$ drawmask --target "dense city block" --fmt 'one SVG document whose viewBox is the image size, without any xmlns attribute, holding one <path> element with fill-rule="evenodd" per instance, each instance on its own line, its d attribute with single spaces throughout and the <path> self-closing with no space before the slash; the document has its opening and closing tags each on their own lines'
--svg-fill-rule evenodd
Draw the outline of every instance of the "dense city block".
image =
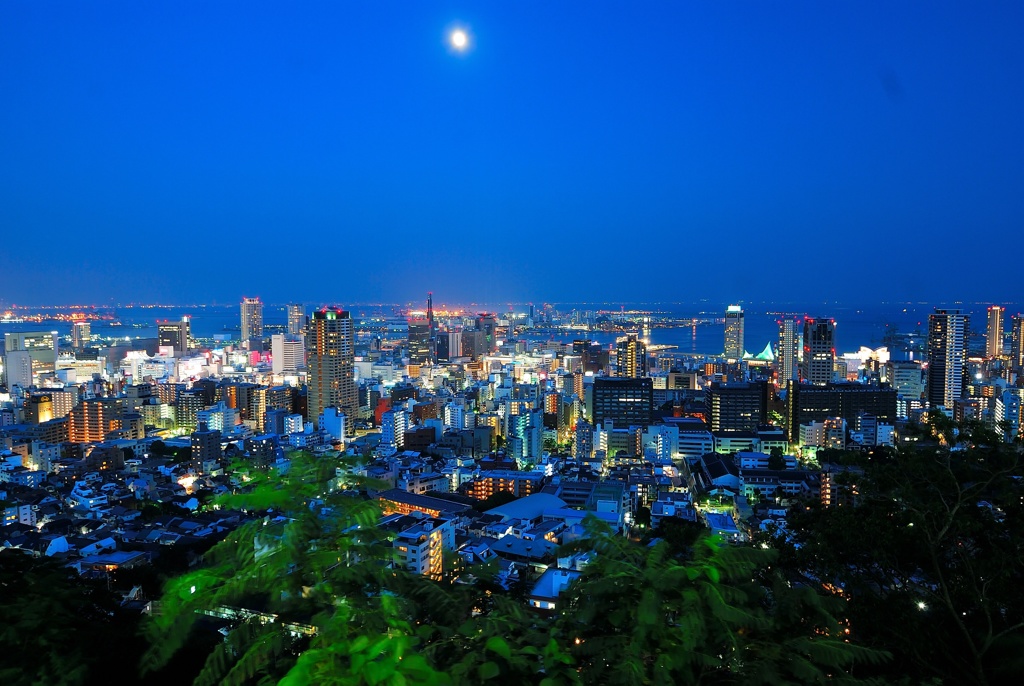
<svg viewBox="0 0 1024 686">
<path fill-rule="evenodd" d="M 882 536 L 889 523 L 845 521 L 839 510 L 875 516 L 880 488 L 896 493 L 894 516 L 928 534 L 914 482 L 934 470 L 940 487 L 959 498 L 929 544 L 939 556 L 966 544 L 980 560 L 1014 525 L 1020 507 L 1021 315 L 1004 331 L 1003 307 L 989 307 L 982 336 L 972 334 L 967 311 L 935 308 L 921 331 L 882 331 L 888 344 L 843 354 L 833 318 L 759 313 L 757 326 L 738 305 L 695 316 L 655 309 L 564 309 L 550 305 L 513 307 L 505 314 L 436 305 L 429 294 L 423 308 L 266 305 L 257 297 L 244 297 L 232 323 L 216 328 L 214 311 L 144 321 L 135 311 L 85 308 L 62 315 L 10 311 L 4 316 L 0 560 L 26 556 L 24 574 L 60 574 L 70 589 L 102 589 L 119 620 L 151 631 L 150 670 L 164 668 L 174 653 L 165 618 L 194 625 L 192 641 L 219 655 L 211 626 L 234 641 L 254 623 L 275 627 L 278 655 L 250 675 L 289 674 L 331 630 L 322 612 L 353 592 L 320 588 L 340 569 L 369 576 L 371 594 L 469 593 L 464 619 L 511 611 L 518 622 L 552 636 L 585 614 L 581 593 L 596 593 L 611 566 L 664 547 L 675 565 L 712 564 L 734 548 L 765 554 L 748 569 L 775 570 L 790 588 L 806 589 L 816 603 L 844 599 L 812 633 L 867 652 L 814 663 L 814 669 L 927 678 L 928 665 L 893 665 L 900 648 L 874 631 L 860 604 L 896 597 L 936 626 L 943 611 L 985 614 L 998 628 L 966 643 L 977 654 L 943 673 L 983 683 L 1001 670 L 998 658 L 1021 634 L 1008 615 L 1021 596 L 946 598 L 963 584 L 952 560 L 934 557 L 882 572 L 892 549 L 860 552 L 820 540 L 844 541 L 858 530 Z M 947 533 L 968 518 L 961 510 L 984 514 L 990 542 Z M 572 643 L 559 647 L 577 679 L 596 669 L 593 656 Z M 206 678 L 222 679 L 239 657 L 230 653 L 191 666 Z M 869 582 L 831 561 L 867 555 L 873 574 L 899 574 Z M 1020 567 L 971 571 L 995 590 L 1020 575 Z M 467 653 L 420 665 L 447 675 L 466 667 Z M 713 673 L 742 669 L 725 657 L 719 664 L 665 668 Z M 696 344 L 718 335 L 721 352 L 684 351 L 686 336 Z M 750 330 L 772 335 L 757 356 L 746 351 Z M 433 656 L 435 637 L 417 638 L 408 645 Z M 374 606 L 373 611 L 410 621 L 416 612 Z M 531 680 L 549 673 L 541 660 L 522 668 Z M 420 621 L 445 622 L 428 607 Z"/>
</svg>

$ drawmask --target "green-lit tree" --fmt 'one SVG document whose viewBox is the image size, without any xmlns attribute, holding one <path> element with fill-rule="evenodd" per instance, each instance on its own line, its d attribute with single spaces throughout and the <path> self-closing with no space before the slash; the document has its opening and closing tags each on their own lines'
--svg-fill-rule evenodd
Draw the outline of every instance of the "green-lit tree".
<svg viewBox="0 0 1024 686">
<path fill-rule="evenodd" d="M 390 568 L 392 546 L 376 524 L 380 511 L 374 503 L 334 487 L 342 460 L 295 453 L 286 472 L 256 473 L 244 491 L 225 497 L 223 504 L 265 514 L 240 528 L 206 554 L 204 567 L 173 580 L 166 589 L 160 609 L 150 625 L 152 646 L 143 663 L 150 670 L 167 663 L 205 615 L 232 620 L 226 639 L 209 656 L 196 684 L 238 684 L 264 682 L 291 684 L 366 684 L 435 683 L 442 679 L 413 649 L 417 641 L 403 598 L 391 592 L 394 578 L 403 573 Z M 351 476 L 343 486 L 362 486 Z"/>
<path fill-rule="evenodd" d="M 167 663 L 205 621 L 225 622 L 226 636 L 209 655 L 196 684 L 453 684 L 516 683 L 555 686 L 588 683 L 713 683 L 740 677 L 762 683 L 812 681 L 828 673 L 838 680 L 860 661 L 879 660 L 882 654 L 853 647 L 813 586 L 789 588 L 770 567 L 772 551 L 720 546 L 706 538 L 683 533 L 650 547 L 597 529 L 573 547 L 597 554 L 553 615 L 530 610 L 518 592 L 504 590 L 492 564 L 466 568 L 460 557 L 449 556 L 440 579 L 412 575 L 392 565 L 392 543 L 376 524 L 380 512 L 372 502 L 352 493 L 366 484 L 346 476 L 338 489 L 337 473 L 349 466 L 341 459 L 295 454 L 287 472 L 263 472 L 223 503 L 261 515 L 207 552 L 203 568 L 171 581 L 149 628 L 152 645 L 144 663 L 151 670 Z"/>
</svg>

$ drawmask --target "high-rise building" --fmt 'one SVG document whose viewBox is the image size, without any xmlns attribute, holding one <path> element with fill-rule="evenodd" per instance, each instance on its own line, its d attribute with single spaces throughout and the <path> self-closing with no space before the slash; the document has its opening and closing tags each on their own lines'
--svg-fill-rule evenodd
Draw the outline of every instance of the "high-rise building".
<svg viewBox="0 0 1024 686">
<path fill-rule="evenodd" d="M 307 339 L 308 353 L 307 357 L 308 377 L 307 417 L 315 423 L 326 407 L 339 407 L 350 420 L 346 424 L 346 431 L 354 432 L 353 419 L 358 416 L 358 392 L 354 375 L 354 323 L 349 312 L 333 307 L 315 311 L 310 320 Z"/>
<path fill-rule="evenodd" d="M 260 429 L 265 411 L 266 393 L 266 387 L 253 383 L 232 381 L 222 384 L 223 397 L 228 407 L 238 410 L 242 422 L 250 421 L 256 423 Z"/>
<path fill-rule="evenodd" d="M 432 298 L 432 292 L 428 292 L 426 317 L 428 321 L 430 337 L 430 342 L 431 350 L 434 350 L 435 341 L 437 330 L 434 316 Z"/>
<path fill-rule="evenodd" d="M 646 344 L 633 333 L 617 340 L 617 376 L 622 377 L 637 378 L 646 376 L 647 372 Z"/>
<path fill-rule="evenodd" d="M 602 349 L 600 344 L 587 339 L 578 339 L 573 341 L 572 346 L 572 352 L 574 356 L 579 356 L 581 368 L 584 372 L 591 371 L 597 373 L 602 367 L 602 358 L 607 357 Z"/>
<path fill-rule="evenodd" d="M 1011 335 L 1010 362 L 1011 368 L 1019 373 L 1024 367 L 1024 315 L 1018 314 L 1011 317 Z"/>
<path fill-rule="evenodd" d="M 488 354 L 486 336 L 485 332 L 477 329 L 462 330 L 460 338 L 461 355 L 465 357 L 470 357 L 475 363 L 481 357 Z"/>
<path fill-rule="evenodd" d="M 306 318 L 304 306 L 301 304 L 289 304 L 287 307 L 287 333 L 291 335 L 303 335 L 306 324 Z"/>
<path fill-rule="evenodd" d="M 111 398 L 95 398 L 81 401 L 69 414 L 69 440 L 74 443 L 93 443 L 105 441 L 108 433 L 121 428 L 121 410 L 116 400 Z"/>
<path fill-rule="evenodd" d="M 158 320 L 157 324 L 158 332 L 158 346 L 170 347 L 177 353 L 185 352 L 195 347 L 191 334 L 190 316 L 182 316 L 181 321 Z"/>
<path fill-rule="evenodd" d="M 90 322 L 81 320 L 73 322 L 72 328 L 72 344 L 73 348 L 79 349 L 85 346 L 91 340 L 91 327 Z"/>
<path fill-rule="evenodd" d="M 806 382 L 815 385 L 823 385 L 832 382 L 835 365 L 835 320 L 830 318 L 805 318 L 804 323 L 804 346 L 803 377 Z"/>
<path fill-rule="evenodd" d="M 216 429 L 209 429 L 204 425 L 200 425 L 197 430 L 190 435 L 192 468 L 201 470 L 204 464 L 215 463 L 219 461 L 223 455 L 221 447 L 221 432 Z"/>
<path fill-rule="evenodd" d="M 1011 442 L 1017 438 L 1020 432 L 1021 424 L 1022 399 L 1020 393 L 1021 389 L 1005 390 L 1001 395 L 997 396 L 994 409 L 994 421 L 997 429 L 1003 432 L 1004 440 Z"/>
<path fill-rule="evenodd" d="M 924 382 L 922 368 L 920 362 L 911 360 L 907 361 L 897 360 L 890 360 L 886 365 L 886 375 L 890 383 L 900 396 L 910 400 L 920 400 L 924 392 Z"/>
<path fill-rule="evenodd" d="M 24 389 L 31 387 L 33 383 L 33 361 L 28 351 L 23 350 L 9 351 L 3 358 L 4 375 L 3 373 L 4 382 L 9 389 L 16 385 Z"/>
<path fill-rule="evenodd" d="M 969 316 L 958 309 L 936 309 L 934 314 L 929 315 L 928 344 L 927 397 L 929 407 L 934 408 L 941 406 L 952 409 L 954 401 L 961 398 L 966 387 L 965 375 L 967 371 L 966 356 L 966 344 L 969 326 Z"/>
<path fill-rule="evenodd" d="M 857 421 L 860 414 L 870 414 L 880 423 L 890 424 L 895 422 L 897 415 L 897 392 L 887 385 L 872 385 L 853 383 L 829 383 L 822 386 L 790 382 L 787 392 L 786 405 L 786 425 L 788 440 L 795 443 L 799 438 L 801 426 L 810 422 L 823 422 L 828 419 L 838 417 L 852 424 Z"/>
<path fill-rule="evenodd" d="M 431 338 L 430 321 L 423 317 L 411 317 L 408 321 L 408 350 L 410 363 L 420 365 L 429 363 L 431 357 Z"/>
<path fill-rule="evenodd" d="M 771 393 L 767 382 L 755 383 L 728 383 L 724 384 L 715 382 L 705 392 L 705 418 L 711 431 L 715 433 L 727 431 L 756 431 L 759 425 L 765 423 L 769 398 Z"/>
<path fill-rule="evenodd" d="M 497 322 L 495 315 L 490 313 L 481 313 L 477 315 L 476 323 L 477 329 L 483 333 L 484 343 L 486 350 L 485 354 L 491 354 L 496 350 L 497 344 L 496 336 Z"/>
<path fill-rule="evenodd" d="M 263 335 L 263 304 L 258 297 L 244 297 L 241 303 L 241 340 L 245 341 L 253 339 L 261 339 Z"/>
<path fill-rule="evenodd" d="M 1003 316 L 1005 308 L 998 306 L 992 306 L 988 308 L 987 322 L 986 357 L 990 358 L 995 358 L 1000 357 L 1003 353 Z"/>
<path fill-rule="evenodd" d="M 596 426 L 601 426 L 607 420 L 612 420 L 616 426 L 624 427 L 633 426 L 647 426 L 651 424 L 653 408 L 653 382 L 650 377 L 636 378 L 602 378 L 594 378 L 593 389 L 593 421 Z"/>
<path fill-rule="evenodd" d="M 28 352 L 31 362 L 32 374 L 37 374 L 55 371 L 58 354 L 58 334 L 55 330 L 48 332 L 9 332 L 4 334 L 5 344 L 5 353 L 9 356 L 13 353 L 23 351 Z"/>
<path fill-rule="evenodd" d="M 404 436 L 407 425 L 407 415 L 403 410 L 397 409 L 393 409 L 387 411 L 382 414 L 381 427 L 381 443 L 394 449 L 399 449 L 403 447 L 404 443 Z"/>
<path fill-rule="evenodd" d="M 573 452 L 574 458 L 578 461 L 589 460 L 593 454 L 594 446 L 594 427 L 581 418 L 577 420 L 573 436 Z"/>
<path fill-rule="evenodd" d="M 796 318 L 788 316 L 779 321 L 779 338 L 776 359 L 778 373 L 777 384 L 784 388 L 789 381 L 798 378 L 798 365 L 799 347 L 798 322 Z"/>
<path fill-rule="evenodd" d="M 199 413 L 204 410 L 204 399 L 202 393 L 194 389 L 178 393 L 176 400 L 174 402 L 177 428 L 181 429 L 185 429 L 191 432 L 197 428 Z"/>
<path fill-rule="evenodd" d="M 40 424 L 56 418 L 66 417 L 77 403 L 77 389 L 51 389 L 47 391 L 34 393 L 25 399 L 24 406 L 25 419 L 27 424 Z"/>
<path fill-rule="evenodd" d="M 725 339 L 724 354 L 726 358 L 739 360 L 742 359 L 744 351 L 744 314 L 740 305 L 728 305 L 725 318 Z"/>
<path fill-rule="evenodd" d="M 272 365 L 272 371 L 276 374 L 293 373 L 305 366 L 305 348 L 303 336 L 288 334 L 274 334 L 271 339 Z"/>
<path fill-rule="evenodd" d="M 437 341 L 438 359 L 449 361 L 462 355 L 462 330 L 442 332 L 437 336 Z M 442 349 L 445 354 L 442 358 Z"/>
</svg>

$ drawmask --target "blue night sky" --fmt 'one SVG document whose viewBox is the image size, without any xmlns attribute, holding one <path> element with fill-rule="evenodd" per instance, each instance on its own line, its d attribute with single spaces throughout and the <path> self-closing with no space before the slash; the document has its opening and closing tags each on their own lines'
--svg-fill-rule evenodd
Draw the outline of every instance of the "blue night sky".
<svg viewBox="0 0 1024 686">
<path fill-rule="evenodd" d="M 272 301 L 409 301 L 431 289 L 446 301 L 538 301 L 855 300 L 1022 300 L 1020 248 L 1024 209 L 1024 3 L 844 2 L 544 2 L 462 3 L 52 2 L 8 0 L 0 5 L 0 301 L 22 303 L 236 301 L 244 293 Z M 468 29 L 472 50 L 454 55 L 445 38 L 454 25 Z"/>
</svg>

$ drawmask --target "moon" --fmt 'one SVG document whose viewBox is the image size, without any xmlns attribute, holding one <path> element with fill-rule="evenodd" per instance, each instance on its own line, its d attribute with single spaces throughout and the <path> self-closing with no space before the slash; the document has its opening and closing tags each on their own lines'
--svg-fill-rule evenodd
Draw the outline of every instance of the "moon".
<svg viewBox="0 0 1024 686">
<path fill-rule="evenodd" d="M 469 41 L 468 36 L 464 30 L 460 29 L 454 29 L 450 35 L 450 43 L 455 50 L 461 51 L 465 50 L 468 46 Z"/>
</svg>

